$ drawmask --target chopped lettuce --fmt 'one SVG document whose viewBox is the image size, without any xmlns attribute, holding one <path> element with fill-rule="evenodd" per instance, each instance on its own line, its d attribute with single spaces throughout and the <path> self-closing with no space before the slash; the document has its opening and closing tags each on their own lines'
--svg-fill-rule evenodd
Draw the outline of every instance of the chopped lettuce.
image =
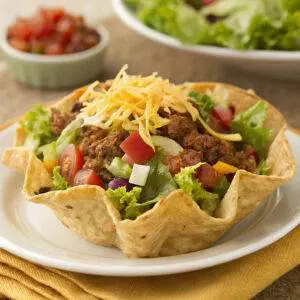
<svg viewBox="0 0 300 300">
<path fill-rule="evenodd" d="M 116 190 L 109 188 L 106 192 L 108 198 L 112 201 L 114 205 L 119 211 L 123 219 L 135 219 L 149 208 L 149 206 L 157 202 L 160 199 L 155 199 L 142 203 L 137 203 L 139 202 L 142 189 L 141 187 L 135 187 L 130 191 L 126 191 L 126 187 L 120 187 Z"/>
<path fill-rule="evenodd" d="M 206 121 L 210 113 L 214 107 L 214 103 L 212 99 L 209 95 L 203 94 L 199 94 L 201 93 L 193 91 L 189 93 L 189 97 L 197 104 L 199 112 L 201 116 Z"/>
<path fill-rule="evenodd" d="M 266 160 L 262 159 L 259 164 L 257 168 L 256 174 L 257 173 L 259 175 L 269 175 L 270 171 L 270 169 L 268 166 L 267 167 Z"/>
<path fill-rule="evenodd" d="M 141 197 L 141 201 L 146 201 L 150 199 L 154 199 L 156 197 L 160 195 L 166 195 L 178 188 L 173 178 L 168 169 L 162 162 L 163 152 L 158 149 L 154 157 L 147 163 L 150 167 L 150 171 L 145 185 L 142 192 Z"/>
<path fill-rule="evenodd" d="M 282 0 L 283 7 L 289 12 L 292 13 L 299 11 L 300 11 L 300 1 L 298 0 Z"/>
<path fill-rule="evenodd" d="M 231 124 L 231 127 L 234 132 L 240 133 L 243 139 L 243 142 L 251 145 L 255 148 L 259 155 L 261 159 L 265 157 L 267 147 L 271 140 L 272 136 L 272 130 L 267 128 L 263 128 L 262 126 L 267 116 L 267 104 L 261 101 L 259 101 L 247 110 L 235 116 L 235 117 Z"/>
<path fill-rule="evenodd" d="M 143 188 L 139 187 L 135 187 L 130 191 L 126 191 L 126 187 L 121 187 L 114 190 L 109 188 L 106 192 L 108 197 L 113 202 L 115 206 L 120 212 L 122 218 L 127 219 L 134 219 L 146 211 L 151 208 L 151 206 L 159 201 L 161 197 L 168 194 L 177 188 L 177 186 L 168 169 L 161 161 L 163 154 L 161 150 L 157 150 L 155 156 L 147 163 L 150 167 L 150 171 L 145 185 Z"/>
<path fill-rule="evenodd" d="M 175 175 L 175 180 L 179 187 L 181 189 L 195 201 L 197 202 L 201 209 L 205 211 L 209 214 L 212 215 L 216 208 L 219 203 L 219 198 L 218 194 L 209 192 L 204 189 L 201 184 L 194 176 L 196 170 L 202 163 L 195 164 L 196 165 L 182 169 L 181 172 Z"/>
<path fill-rule="evenodd" d="M 81 131 L 81 127 L 83 123 L 83 119 L 76 119 L 73 121 L 63 130 L 56 143 L 58 155 L 60 155 L 62 152 L 69 144 L 76 143 L 80 135 Z"/>
<path fill-rule="evenodd" d="M 142 0 L 138 1 L 128 0 L 124 0 L 128 5 L 135 8 L 138 18 L 149 27 L 164 33 L 178 38 L 184 42 L 193 44 L 202 43 L 211 43 L 208 25 L 204 17 L 182 0 Z"/>
<path fill-rule="evenodd" d="M 58 158 L 56 146 L 56 142 L 54 140 L 54 142 L 42 146 L 37 149 L 37 154 L 40 156 L 42 153 L 42 160 L 52 161 L 57 160 L 58 160 Z"/>
<path fill-rule="evenodd" d="M 38 148 L 37 150 L 37 154 L 44 160 L 58 160 L 60 155 L 62 152 L 69 144 L 76 143 L 80 135 L 81 129 L 81 125 L 83 124 L 83 120 L 82 119 L 78 119 L 73 121 L 63 130 L 61 134 L 57 140 L 49 144 L 44 145 Z"/>
<path fill-rule="evenodd" d="M 224 197 L 227 192 L 230 186 L 230 183 L 225 176 L 222 176 L 213 190 L 214 193 L 218 194 L 221 199 Z"/>
<path fill-rule="evenodd" d="M 299 34 L 300 26 L 299 22 L 300 14 L 300 4 L 299 0 L 251 0 L 246 1 L 226 0 L 216 1 L 209 5 L 204 5 L 199 11 L 187 4 L 192 1 L 176 0 L 123 0 L 127 5 L 134 9 L 139 19 L 148 26 L 154 29 L 179 39 L 184 43 L 197 44 L 206 44 L 237 49 L 259 49 L 292 50 L 300 50 Z M 212 16 L 215 18 L 216 22 L 211 23 L 207 20 Z"/>
<path fill-rule="evenodd" d="M 22 120 L 20 120 L 19 125 L 24 129 L 27 136 L 25 141 L 24 146 L 29 148 L 35 150 L 40 146 L 52 142 L 55 138 L 55 137 L 51 129 L 50 116 L 49 111 L 44 108 L 40 104 L 35 105 L 33 109 L 27 112 Z"/>
<path fill-rule="evenodd" d="M 60 166 L 55 166 L 53 170 L 53 175 L 52 177 L 53 181 L 53 185 L 52 190 L 64 190 L 68 188 L 69 187 L 68 184 L 65 179 L 60 173 Z"/>
<path fill-rule="evenodd" d="M 129 179 L 130 176 L 132 172 L 132 166 L 127 163 L 124 161 L 119 157 L 115 157 L 111 163 L 110 165 L 105 165 L 106 169 L 116 177 L 120 178 Z"/>
</svg>

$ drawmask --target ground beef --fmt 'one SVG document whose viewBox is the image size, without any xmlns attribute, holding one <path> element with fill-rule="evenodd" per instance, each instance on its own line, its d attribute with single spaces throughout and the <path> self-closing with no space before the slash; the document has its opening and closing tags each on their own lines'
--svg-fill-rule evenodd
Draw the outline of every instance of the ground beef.
<svg viewBox="0 0 300 300">
<path fill-rule="evenodd" d="M 247 154 L 244 150 L 241 151 L 239 151 L 233 154 L 228 153 L 230 154 L 225 155 L 222 157 L 220 157 L 220 160 L 227 163 L 235 166 L 240 169 L 243 169 L 250 172 L 255 172 L 257 165 L 256 161 L 255 156 Z"/>
<path fill-rule="evenodd" d="M 110 132 L 107 136 L 98 142 L 95 148 L 95 153 L 97 158 L 102 157 L 106 159 L 107 163 L 110 163 L 113 158 L 116 157 L 120 157 L 124 155 L 124 153 L 120 147 L 119 147 L 122 142 L 128 137 L 128 132 L 124 130 L 115 130 Z"/>
<path fill-rule="evenodd" d="M 211 129 L 212 128 L 215 131 L 219 133 L 227 133 L 229 132 L 225 130 L 217 119 L 210 115 L 208 118 L 207 123 Z"/>
<path fill-rule="evenodd" d="M 189 148 L 193 149 L 197 151 L 202 151 L 204 155 L 204 160 L 210 164 L 213 164 L 218 161 L 220 157 L 225 155 L 228 153 L 234 153 L 235 151 L 233 144 L 229 142 L 222 140 L 206 134 L 200 134 L 195 130 L 189 134 L 184 137 L 182 144 L 184 148 Z"/>
<path fill-rule="evenodd" d="M 219 139 L 215 137 L 205 134 L 201 134 L 194 130 L 191 133 L 184 137 L 182 144 L 183 148 L 193 149 L 197 151 L 202 151 L 204 156 L 204 161 L 205 161 L 212 165 L 216 163 L 219 160 L 235 166 L 240 169 L 243 169 L 252 172 L 254 172 L 257 166 L 255 156 L 250 154 L 252 153 L 248 147 L 241 151 L 236 151 L 233 143 Z"/>
<path fill-rule="evenodd" d="M 92 169 L 98 174 L 100 178 L 106 182 L 110 181 L 114 178 L 112 174 L 105 169 L 105 164 L 110 164 L 113 158 L 123 156 L 124 153 L 119 146 L 128 135 L 127 131 L 121 130 L 116 130 L 112 131 L 107 134 L 107 131 L 95 126 L 84 126 L 82 129 L 82 136 L 81 147 L 83 151 L 85 161 L 84 168 Z"/>
<path fill-rule="evenodd" d="M 202 185 L 205 189 L 212 190 L 217 184 L 220 179 L 221 175 L 210 165 L 206 163 L 206 164 L 200 166 L 200 167 L 197 171 L 196 176 L 198 180 L 202 183 Z"/>
<path fill-rule="evenodd" d="M 56 108 L 52 108 L 51 111 L 51 116 L 50 120 L 51 124 L 51 128 L 53 132 L 56 136 L 59 136 L 65 127 L 75 119 L 75 115 L 71 113 L 67 113 L 61 112 L 57 109 Z"/>
<path fill-rule="evenodd" d="M 184 137 L 191 132 L 197 129 L 197 125 L 188 117 L 183 115 L 174 114 L 176 115 L 171 115 L 170 119 L 170 123 L 166 126 L 166 135 L 172 139 L 176 140 L 177 142 L 181 143 Z"/>
<path fill-rule="evenodd" d="M 72 113 L 77 114 L 79 113 L 84 106 L 83 105 L 81 102 L 76 102 L 73 106 L 71 110 Z"/>
<path fill-rule="evenodd" d="M 181 171 L 180 170 L 180 169 L 185 167 L 194 165 L 203 160 L 203 154 L 201 151 L 197 151 L 190 149 L 185 149 L 180 155 L 174 156 L 168 156 L 166 157 L 164 162 L 167 166 L 171 174 L 175 175 L 176 174 Z"/>
<path fill-rule="evenodd" d="M 81 145 L 83 152 L 85 156 L 89 156 L 91 158 L 96 158 L 96 147 L 100 142 L 107 134 L 107 131 L 96 126 L 86 126 L 82 127 L 82 134 L 81 132 L 82 140 Z"/>
<path fill-rule="evenodd" d="M 101 170 L 104 166 L 104 161 L 103 159 L 99 159 L 91 158 L 87 156 L 85 156 L 85 162 L 83 168 L 86 169 L 90 169 L 94 170 L 97 174 L 99 174 Z"/>
</svg>

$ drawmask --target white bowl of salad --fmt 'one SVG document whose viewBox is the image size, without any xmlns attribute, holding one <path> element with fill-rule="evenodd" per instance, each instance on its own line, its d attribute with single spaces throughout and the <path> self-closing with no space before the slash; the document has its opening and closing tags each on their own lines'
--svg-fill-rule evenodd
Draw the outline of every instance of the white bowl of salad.
<svg viewBox="0 0 300 300">
<path fill-rule="evenodd" d="M 300 79 L 300 0 L 249 0 L 245 1 L 223 0 L 114 0 L 114 6 L 117 13 L 124 23 L 141 34 L 153 40 L 181 50 L 193 52 L 216 58 L 223 63 L 244 70 L 282 79 Z"/>
</svg>

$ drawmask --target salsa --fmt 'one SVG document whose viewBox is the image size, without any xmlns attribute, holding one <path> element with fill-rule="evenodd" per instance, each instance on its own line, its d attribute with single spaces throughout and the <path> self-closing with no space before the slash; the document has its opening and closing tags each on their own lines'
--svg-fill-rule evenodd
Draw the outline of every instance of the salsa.
<svg viewBox="0 0 300 300">
<path fill-rule="evenodd" d="M 41 8 L 31 16 L 26 18 L 21 17 L 17 19 L 15 23 L 9 27 L 7 34 L 7 40 L 12 47 L 21 51 L 37 54 L 58 55 L 80 52 L 91 48 L 98 44 L 100 40 L 100 36 L 96 30 L 88 26 L 87 25 L 84 18 L 79 15 L 73 15 L 60 8 L 45 8 Z"/>
</svg>

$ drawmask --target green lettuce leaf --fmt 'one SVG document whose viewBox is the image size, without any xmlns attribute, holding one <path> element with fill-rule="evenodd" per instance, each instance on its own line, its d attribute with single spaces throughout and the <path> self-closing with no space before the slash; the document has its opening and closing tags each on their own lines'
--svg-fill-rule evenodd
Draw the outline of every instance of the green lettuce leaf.
<svg viewBox="0 0 300 300">
<path fill-rule="evenodd" d="M 38 104 L 33 107 L 33 109 L 27 112 L 22 120 L 20 120 L 19 125 L 24 129 L 27 136 L 25 142 L 24 146 L 29 148 L 35 150 L 40 146 L 52 142 L 55 138 L 55 137 L 51 129 L 50 116 L 50 112 Z"/>
<path fill-rule="evenodd" d="M 257 169 L 256 173 L 260 175 L 269 175 L 270 171 L 270 168 L 267 166 L 266 161 L 267 160 L 262 159 L 259 164 L 257 168 Z"/>
<path fill-rule="evenodd" d="M 299 33 L 299 22 L 300 4 L 299 0 L 252 0 L 244 1 L 228 0 L 216 1 L 197 10 L 188 3 L 200 5 L 197 1 L 170 0 L 125 0 L 125 4 L 134 9 L 139 19 L 148 26 L 156 30 L 179 39 L 184 43 L 197 44 L 206 44 L 243 50 L 248 49 L 300 50 Z M 218 21 L 212 24 L 205 19 L 212 15 L 217 17 Z"/>
<path fill-rule="evenodd" d="M 196 170 L 202 163 L 195 164 L 196 165 L 182 169 L 179 173 L 175 175 L 175 180 L 179 187 L 181 189 L 195 201 L 200 206 L 202 210 L 206 211 L 208 214 L 212 215 L 214 211 L 219 203 L 219 198 L 218 194 L 212 193 L 205 190 L 194 176 Z"/>
<path fill-rule="evenodd" d="M 279 39 L 278 48 L 282 50 L 300 50 L 300 9 L 296 12 L 290 15 L 287 15 L 282 22 L 282 33 L 283 31 L 281 38 Z M 300 3 L 300 1 L 297 2 Z"/>
<path fill-rule="evenodd" d="M 300 1 L 298 0 L 282 0 L 283 7 L 289 12 L 291 13 L 298 12 L 296 11 L 300 12 Z"/>
<path fill-rule="evenodd" d="M 189 93 L 189 97 L 197 104 L 199 112 L 201 116 L 206 121 L 210 113 L 214 107 L 214 103 L 211 97 L 205 94 L 201 94 L 198 92 L 193 91 Z"/>
<path fill-rule="evenodd" d="M 106 169 L 116 177 L 120 178 L 129 179 L 132 172 L 132 166 L 125 162 L 119 157 L 115 157 L 111 163 L 110 165 L 105 165 Z"/>
<path fill-rule="evenodd" d="M 154 157 L 146 164 L 150 166 L 149 174 L 145 185 L 142 192 L 141 197 L 142 202 L 151 199 L 153 199 L 160 195 L 167 195 L 174 190 L 178 188 L 174 180 L 167 167 L 162 163 L 163 151 L 158 149 Z"/>
<path fill-rule="evenodd" d="M 58 160 L 59 156 L 58 157 L 56 143 L 55 141 L 53 142 L 45 145 L 38 148 L 37 153 L 38 155 L 42 154 L 42 160 Z"/>
<path fill-rule="evenodd" d="M 69 187 L 68 184 L 65 179 L 60 173 L 60 166 L 55 166 L 53 170 L 53 175 L 52 177 L 53 181 L 53 185 L 52 190 L 64 190 L 68 188 Z"/>
<path fill-rule="evenodd" d="M 121 187 L 117 189 L 108 189 L 106 192 L 109 199 L 113 202 L 115 206 L 120 212 L 122 218 L 127 219 L 134 219 L 143 213 L 151 208 L 153 204 L 157 203 L 163 196 L 168 194 L 174 190 L 178 188 L 168 169 L 161 161 L 163 154 L 162 150 L 157 150 L 155 156 L 147 163 L 150 167 L 150 171 L 145 185 L 143 188 L 139 187 L 135 187 L 130 191 L 127 192 L 125 187 Z"/>
<path fill-rule="evenodd" d="M 76 119 L 69 124 L 68 124 L 66 128 L 64 128 L 64 129 L 59 137 L 56 142 L 57 152 L 59 156 L 62 152 L 69 144 L 76 143 L 80 136 L 81 131 L 81 127 L 83 123 L 83 119 Z"/>
<path fill-rule="evenodd" d="M 157 201 L 153 201 L 146 203 L 142 204 L 138 203 L 141 194 L 142 188 L 140 187 L 135 187 L 130 191 L 126 191 L 126 187 L 120 187 L 116 190 L 109 188 L 106 192 L 108 198 L 112 201 L 114 205 L 119 211 L 123 219 L 135 219 L 145 211 L 147 210 L 149 206 Z"/>
<path fill-rule="evenodd" d="M 127 0 L 126 3 L 131 7 L 135 8 L 138 18 L 146 25 L 156 30 L 177 38 L 186 43 L 193 43 L 191 44 L 203 43 L 207 44 L 211 41 L 209 29 L 208 25 L 204 17 L 193 8 L 185 3 L 185 1 L 181 0 L 145 0 L 137 1 Z"/>
<path fill-rule="evenodd" d="M 240 133 L 243 139 L 243 142 L 251 145 L 255 148 L 259 155 L 261 159 L 265 157 L 267 147 L 271 141 L 272 135 L 272 130 L 267 128 L 263 128 L 262 126 L 267 116 L 267 104 L 261 101 L 259 101 L 247 110 L 235 116 L 235 117 L 231 124 L 231 127 L 234 132 Z"/>
<path fill-rule="evenodd" d="M 40 158 L 44 160 L 58 160 L 63 150 L 70 144 L 76 143 L 78 140 L 80 136 L 81 128 L 82 123 L 83 125 L 83 121 L 82 119 L 78 119 L 73 121 L 69 124 L 67 126 L 62 132 L 58 139 L 52 143 L 41 146 L 37 149 L 37 153 Z"/>
<path fill-rule="evenodd" d="M 213 190 L 213 192 L 219 195 L 220 199 L 222 199 L 225 195 L 230 186 L 230 183 L 225 176 L 222 176 Z"/>
</svg>

